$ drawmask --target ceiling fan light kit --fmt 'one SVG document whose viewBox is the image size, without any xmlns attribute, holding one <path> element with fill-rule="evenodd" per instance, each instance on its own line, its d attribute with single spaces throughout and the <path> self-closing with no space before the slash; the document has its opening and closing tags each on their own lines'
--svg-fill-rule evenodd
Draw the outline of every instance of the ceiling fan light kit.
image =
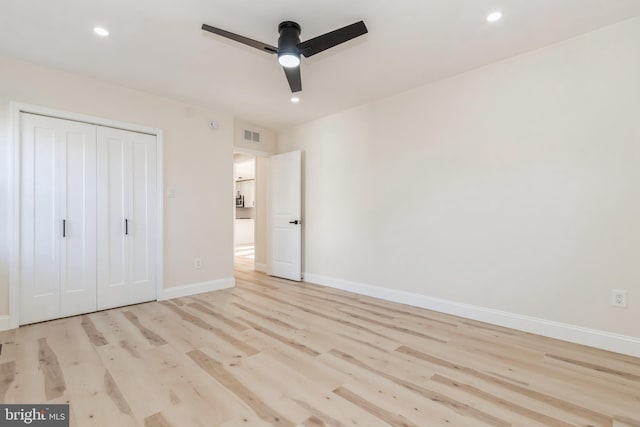
<svg viewBox="0 0 640 427">
<path fill-rule="evenodd" d="M 300 65 L 300 53 L 297 46 L 300 42 L 299 36 L 301 29 L 297 23 L 290 21 L 285 21 L 280 23 L 278 29 L 280 35 L 278 41 L 278 61 L 283 67 L 292 68 Z"/>
<path fill-rule="evenodd" d="M 255 48 L 271 54 L 277 54 L 278 62 L 282 65 L 292 93 L 302 91 L 300 68 L 301 61 L 300 56 L 309 57 L 367 33 L 368 31 L 363 21 L 352 24 L 300 43 L 301 26 L 294 21 L 285 21 L 280 23 L 278 27 L 279 37 L 277 47 L 264 43 L 221 29 L 206 24 L 202 24 L 202 30 L 210 32 Z"/>
<path fill-rule="evenodd" d="M 289 53 L 283 53 L 278 55 L 278 62 L 284 67 L 291 68 L 296 67 L 300 65 L 300 57 L 297 55 Z"/>
</svg>

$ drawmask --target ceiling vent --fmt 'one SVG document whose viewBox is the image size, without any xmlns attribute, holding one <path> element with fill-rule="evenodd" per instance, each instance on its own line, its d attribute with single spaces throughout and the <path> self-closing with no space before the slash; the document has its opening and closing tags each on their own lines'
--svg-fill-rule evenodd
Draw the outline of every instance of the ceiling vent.
<svg viewBox="0 0 640 427">
<path fill-rule="evenodd" d="M 256 144 L 260 143 L 260 132 L 256 132 L 251 130 L 244 129 L 244 139 L 246 142 L 250 142 Z"/>
<path fill-rule="evenodd" d="M 255 131 L 248 130 L 244 130 L 244 140 L 248 142 L 257 143 L 261 142 L 260 141 L 260 133 Z"/>
</svg>

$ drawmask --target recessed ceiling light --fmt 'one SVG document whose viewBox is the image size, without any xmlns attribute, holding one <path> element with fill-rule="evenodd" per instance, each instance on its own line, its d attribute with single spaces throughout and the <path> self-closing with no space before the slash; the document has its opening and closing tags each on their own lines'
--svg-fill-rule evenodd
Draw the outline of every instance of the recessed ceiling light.
<svg viewBox="0 0 640 427">
<path fill-rule="evenodd" d="M 100 27 L 95 27 L 93 30 L 95 34 L 100 35 L 98 36 L 106 37 L 109 35 L 109 31 L 104 28 Z"/>
<path fill-rule="evenodd" d="M 500 20 L 503 16 L 503 15 L 501 11 L 494 11 L 486 16 L 486 20 L 489 22 L 496 22 Z"/>
<path fill-rule="evenodd" d="M 295 97 L 291 97 L 291 99 L 290 99 L 292 103 L 299 103 L 300 99 L 299 97 L 293 96 Z"/>
</svg>

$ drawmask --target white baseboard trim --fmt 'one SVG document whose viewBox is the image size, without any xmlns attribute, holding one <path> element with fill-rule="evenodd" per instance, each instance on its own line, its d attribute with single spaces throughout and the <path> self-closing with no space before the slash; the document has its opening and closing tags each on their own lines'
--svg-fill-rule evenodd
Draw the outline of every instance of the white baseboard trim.
<svg viewBox="0 0 640 427">
<path fill-rule="evenodd" d="M 13 329 L 10 324 L 9 316 L 7 315 L 0 315 L 0 331 L 4 331 L 6 330 Z"/>
<path fill-rule="evenodd" d="M 267 265 L 265 264 L 259 263 L 255 263 L 254 265 L 254 269 L 257 271 L 264 273 L 268 272 L 267 271 Z"/>
<path fill-rule="evenodd" d="M 554 321 L 447 300 L 400 290 L 396 290 L 377 286 L 309 273 L 304 273 L 304 281 L 385 300 L 409 305 L 475 320 L 548 337 L 637 357 L 640 357 L 640 337 L 627 336 L 565 323 Z"/>
<path fill-rule="evenodd" d="M 198 294 L 213 291 L 235 287 L 235 279 L 232 277 L 205 282 L 183 285 L 162 289 L 158 299 L 159 301 Z"/>
</svg>

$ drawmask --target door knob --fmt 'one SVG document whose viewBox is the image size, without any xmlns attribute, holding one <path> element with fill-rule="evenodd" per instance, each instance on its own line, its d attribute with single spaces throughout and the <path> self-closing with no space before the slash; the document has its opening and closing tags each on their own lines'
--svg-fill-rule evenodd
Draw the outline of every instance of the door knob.
<svg viewBox="0 0 640 427">
<path fill-rule="evenodd" d="M 295 221 L 289 221 L 290 224 L 294 224 L 295 225 L 299 224 L 299 221 L 297 220 L 293 220 Z"/>
</svg>

